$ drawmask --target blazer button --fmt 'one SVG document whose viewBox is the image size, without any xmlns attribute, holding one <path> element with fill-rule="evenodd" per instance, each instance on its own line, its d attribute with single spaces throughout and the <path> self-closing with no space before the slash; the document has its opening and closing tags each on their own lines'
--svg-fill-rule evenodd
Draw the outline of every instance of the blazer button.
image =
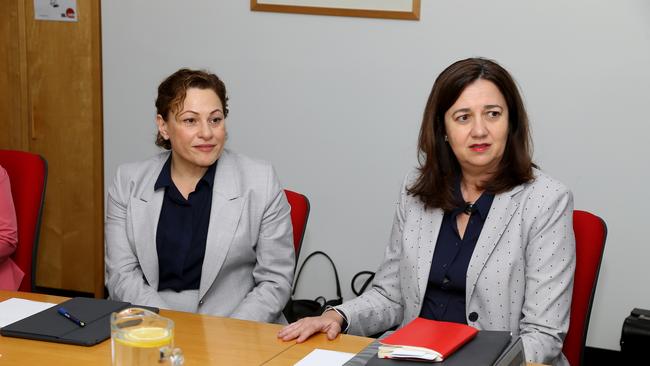
<svg viewBox="0 0 650 366">
<path fill-rule="evenodd" d="M 199 306 L 203 305 L 204 304 L 204 300 L 200 300 L 199 302 Z"/>
<path fill-rule="evenodd" d="M 477 320 L 478 318 L 478 314 L 475 312 L 471 312 L 469 315 L 468 319 L 473 322 Z"/>
</svg>

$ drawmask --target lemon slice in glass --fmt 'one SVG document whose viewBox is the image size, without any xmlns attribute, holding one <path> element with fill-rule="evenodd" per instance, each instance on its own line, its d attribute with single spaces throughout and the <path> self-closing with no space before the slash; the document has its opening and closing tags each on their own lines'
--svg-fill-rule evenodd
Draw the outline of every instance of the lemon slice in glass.
<svg viewBox="0 0 650 366">
<path fill-rule="evenodd" d="M 120 337 L 116 338 L 117 341 L 126 345 L 133 347 L 149 348 L 150 347 L 159 347 L 169 345 L 171 340 L 171 333 L 168 329 L 157 327 L 141 327 L 140 328 L 136 328 L 123 333 L 123 338 Z"/>
</svg>

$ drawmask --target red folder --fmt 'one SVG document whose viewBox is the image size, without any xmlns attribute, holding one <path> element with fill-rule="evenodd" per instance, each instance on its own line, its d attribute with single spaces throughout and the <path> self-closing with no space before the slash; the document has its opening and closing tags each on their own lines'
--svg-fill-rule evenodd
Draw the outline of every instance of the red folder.
<svg viewBox="0 0 650 366">
<path fill-rule="evenodd" d="M 415 359 L 433 361 L 442 361 L 466 343 L 476 336 L 479 331 L 475 328 L 465 324 L 431 320 L 423 318 L 416 318 L 405 326 L 380 341 L 381 344 L 379 354 L 379 358 L 394 358 Z"/>
</svg>

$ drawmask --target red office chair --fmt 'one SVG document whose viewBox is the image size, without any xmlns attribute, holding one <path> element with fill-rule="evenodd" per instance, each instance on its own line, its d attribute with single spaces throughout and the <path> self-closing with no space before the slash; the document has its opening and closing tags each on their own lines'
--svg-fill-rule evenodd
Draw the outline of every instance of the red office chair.
<svg viewBox="0 0 650 366">
<path fill-rule="evenodd" d="M 573 294 L 570 317 L 570 324 L 568 332 L 564 341 L 563 352 L 571 366 L 577 366 L 582 365 L 590 315 L 607 234 L 607 228 L 605 222 L 599 217 L 585 211 L 574 210 L 573 223 L 576 245 L 576 267 L 574 279 Z"/>
<path fill-rule="evenodd" d="M 45 195 L 47 175 L 47 162 L 40 155 L 22 151 L 0 150 L 0 163 L 7 172 L 10 180 L 12 195 L 16 211 L 18 240 L 18 246 L 12 257 L 17 266 L 25 273 L 18 291 L 30 292 L 34 289 L 36 263 L 41 220 Z"/>
<path fill-rule="evenodd" d="M 294 244 L 296 263 L 299 255 L 310 210 L 310 204 L 308 198 L 301 194 L 289 190 L 285 190 L 285 194 L 291 208 L 291 219 L 293 227 Z"/>
</svg>

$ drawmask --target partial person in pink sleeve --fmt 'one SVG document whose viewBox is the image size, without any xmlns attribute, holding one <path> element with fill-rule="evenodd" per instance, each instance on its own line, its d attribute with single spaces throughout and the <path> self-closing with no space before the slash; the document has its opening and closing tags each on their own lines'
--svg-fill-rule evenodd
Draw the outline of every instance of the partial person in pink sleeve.
<svg viewBox="0 0 650 366">
<path fill-rule="evenodd" d="M 9 176 L 4 168 L 0 165 L 0 290 L 18 290 L 24 275 L 23 271 L 16 265 L 10 257 L 17 248 L 18 242 L 16 214 L 12 197 L 11 192 Z"/>
</svg>

